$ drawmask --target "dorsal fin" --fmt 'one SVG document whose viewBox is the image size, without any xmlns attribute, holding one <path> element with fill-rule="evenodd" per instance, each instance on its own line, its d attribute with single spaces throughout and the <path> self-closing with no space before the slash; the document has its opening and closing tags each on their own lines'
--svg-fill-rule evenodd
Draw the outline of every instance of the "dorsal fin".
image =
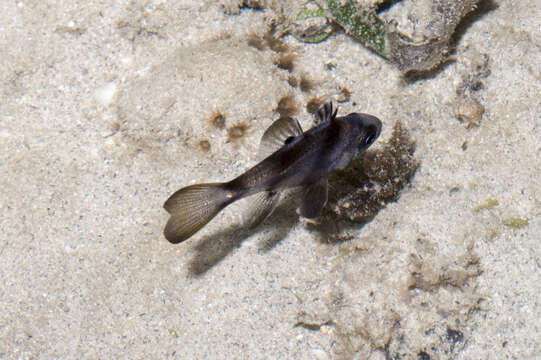
<svg viewBox="0 0 541 360">
<path fill-rule="evenodd" d="M 321 105 L 317 112 L 315 113 L 314 118 L 314 122 L 317 126 L 318 125 L 325 122 L 334 120 L 336 116 L 337 112 L 337 109 L 333 110 L 332 102 L 328 102 L 322 105 Z"/>
<path fill-rule="evenodd" d="M 282 117 L 277 120 L 266 130 L 261 139 L 258 156 L 261 159 L 266 157 L 276 151 L 294 138 L 303 134 L 303 132 L 301 127 L 297 120 L 289 117 Z"/>
</svg>

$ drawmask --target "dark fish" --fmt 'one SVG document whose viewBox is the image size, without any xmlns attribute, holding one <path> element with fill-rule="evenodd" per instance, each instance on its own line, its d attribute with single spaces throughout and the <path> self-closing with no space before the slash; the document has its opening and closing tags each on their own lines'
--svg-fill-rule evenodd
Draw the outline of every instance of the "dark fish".
<svg viewBox="0 0 541 360">
<path fill-rule="evenodd" d="M 321 106 L 315 115 L 316 126 L 304 133 L 298 122 L 290 117 L 283 117 L 274 122 L 266 131 L 261 139 L 260 154 L 262 161 L 238 177 L 228 182 L 190 185 L 177 191 L 165 202 L 164 207 L 171 215 L 164 231 L 165 237 L 172 243 L 178 243 L 186 240 L 198 231 L 228 205 L 246 196 L 255 195 L 251 203 L 250 226 L 255 226 L 271 214 L 277 203 L 283 190 L 292 187 L 302 187 L 302 197 L 299 213 L 302 217 L 310 219 L 317 216 L 327 201 L 328 175 L 332 170 L 345 168 L 357 154 L 368 148 L 379 137 L 382 124 L 376 117 L 366 114 L 352 113 L 343 117 L 337 117 L 330 102 Z"/>
</svg>

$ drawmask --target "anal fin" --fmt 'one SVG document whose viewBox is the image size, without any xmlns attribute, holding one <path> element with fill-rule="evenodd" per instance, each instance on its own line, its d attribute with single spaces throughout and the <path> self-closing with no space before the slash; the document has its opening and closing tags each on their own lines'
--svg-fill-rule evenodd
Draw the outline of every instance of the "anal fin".
<svg viewBox="0 0 541 360">
<path fill-rule="evenodd" d="M 250 197 L 247 199 L 250 203 L 249 208 L 246 213 L 243 217 L 243 221 L 244 225 L 250 228 L 254 228 L 267 218 L 273 211 L 276 207 L 278 203 L 280 198 L 281 192 L 277 191 L 264 191 Z"/>
</svg>

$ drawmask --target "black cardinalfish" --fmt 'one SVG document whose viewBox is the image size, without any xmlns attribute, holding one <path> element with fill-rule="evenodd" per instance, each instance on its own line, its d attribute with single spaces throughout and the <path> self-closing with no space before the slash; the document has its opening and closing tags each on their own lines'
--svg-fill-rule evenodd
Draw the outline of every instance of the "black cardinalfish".
<svg viewBox="0 0 541 360">
<path fill-rule="evenodd" d="M 284 189 L 295 187 L 302 187 L 302 198 L 298 212 L 303 218 L 312 219 L 316 217 L 327 202 L 328 184 L 328 176 L 333 170 L 346 168 L 355 156 L 369 147 L 380 135 L 382 124 L 378 118 L 367 114 L 354 113 L 341 117 L 336 117 L 337 109 L 333 113 L 332 103 L 328 102 L 320 107 L 315 116 L 315 126 L 304 133 L 298 121 L 288 117 L 283 117 L 275 121 L 265 132 L 261 140 L 259 154 L 262 161 L 236 178 L 228 182 L 199 184 L 188 186 L 177 191 L 165 202 L 164 207 L 171 215 L 164 229 L 164 235 L 172 243 L 178 243 L 186 240 L 202 228 L 223 209 L 232 203 L 247 196 L 254 195 L 249 216 L 251 226 L 255 226 L 269 216 L 276 206 Z"/>
</svg>

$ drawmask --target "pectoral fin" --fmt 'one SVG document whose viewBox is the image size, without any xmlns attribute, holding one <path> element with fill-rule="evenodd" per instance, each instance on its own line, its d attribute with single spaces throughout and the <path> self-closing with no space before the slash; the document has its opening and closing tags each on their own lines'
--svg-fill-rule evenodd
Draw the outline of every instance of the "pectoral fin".
<svg viewBox="0 0 541 360">
<path fill-rule="evenodd" d="M 278 203 L 280 198 L 281 192 L 273 191 L 265 191 L 252 196 L 247 200 L 250 201 L 250 207 L 244 216 L 244 223 L 246 227 L 252 228 L 257 226 L 269 216 L 273 211 Z"/>
<path fill-rule="evenodd" d="M 317 182 L 306 187 L 303 191 L 303 195 L 300 208 L 299 213 L 302 217 L 310 219 L 317 217 L 320 212 L 325 205 L 327 201 L 328 189 L 328 182 L 327 178 L 323 178 Z"/>
<path fill-rule="evenodd" d="M 266 130 L 261 139 L 258 156 L 262 159 L 268 156 L 279 149 L 292 139 L 303 134 L 302 128 L 301 127 L 297 120 L 289 117 L 282 117 L 277 120 Z"/>
</svg>

